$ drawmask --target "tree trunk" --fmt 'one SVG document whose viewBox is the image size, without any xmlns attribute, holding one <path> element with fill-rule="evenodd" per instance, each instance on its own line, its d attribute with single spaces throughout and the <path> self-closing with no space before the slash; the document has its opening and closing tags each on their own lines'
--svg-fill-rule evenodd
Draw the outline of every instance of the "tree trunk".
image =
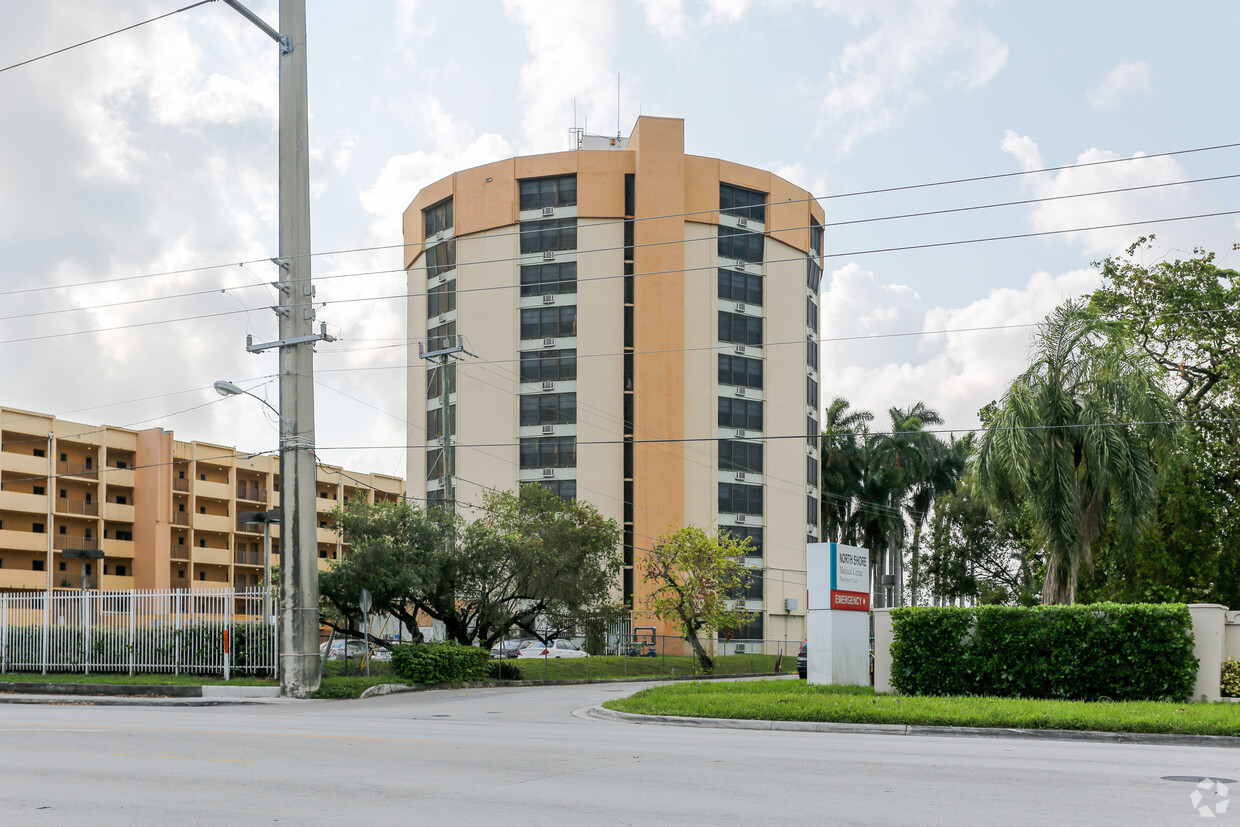
<svg viewBox="0 0 1240 827">
<path fill-rule="evenodd" d="M 686 632 L 685 639 L 690 645 L 694 652 L 702 671 L 707 674 L 713 673 L 714 664 L 713 660 L 705 650 L 697 636 L 696 632 Z"/>
<path fill-rule="evenodd" d="M 921 565 L 920 545 L 921 524 L 917 523 L 914 528 L 910 570 L 910 597 L 909 604 L 917 607 L 919 600 L 919 591 L 921 587 Z"/>
</svg>

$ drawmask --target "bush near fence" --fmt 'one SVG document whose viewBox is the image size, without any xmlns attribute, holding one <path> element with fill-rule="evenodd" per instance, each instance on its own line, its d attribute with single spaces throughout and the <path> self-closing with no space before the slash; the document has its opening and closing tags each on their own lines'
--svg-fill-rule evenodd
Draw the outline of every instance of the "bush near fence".
<svg viewBox="0 0 1240 827">
<path fill-rule="evenodd" d="M 400 677 L 411 682 L 423 684 L 452 683 L 487 679 L 490 661 L 489 652 L 484 649 L 448 642 L 399 645 L 392 647 L 392 670 Z"/>
<path fill-rule="evenodd" d="M 170 671 L 216 673 L 223 658 L 223 635 L 226 628 L 230 630 L 230 664 L 233 671 L 270 671 L 271 652 L 275 642 L 275 627 L 259 622 L 208 622 L 188 624 L 172 631 L 164 627 L 142 626 L 135 627 L 132 646 L 129 630 L 97 626 L 90 627 L 88 653 L 86 645 L 86 629 L 81 626 L 49 626 L 47 664 L 54 669 L 76 671 L 88 665 L 94 671 L 125 671 L 129 669 L 131 651 L 142 653 L 142 671 Z M 44 627 L 40 624 L 7 627 L 5 668 L 13 672 L 42 668 Z M 19 652 L 26 657 L 15 657 Z"/>
<path fill-rule="evenodd" d="M 1071 606 L 950 608 L 903 608 L 892 611 L 893 631 L 891 684 L 898 692 L 914 695 L 964 695 L 1087 700 L 1188 700 L 1193 690 L 1197 669 L 1190 614 L 1184 604 L 1125 604 L 1103 603 Z"/>
</svg>

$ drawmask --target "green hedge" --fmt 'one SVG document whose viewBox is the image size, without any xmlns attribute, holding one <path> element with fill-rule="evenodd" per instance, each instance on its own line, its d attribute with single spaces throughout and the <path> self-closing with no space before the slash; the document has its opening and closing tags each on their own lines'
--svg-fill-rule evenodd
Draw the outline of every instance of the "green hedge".
<svg viewBox="0 0 1240 827">
<path fill-rule="evenodd" d="M 1075 606 L 944 608 L 901 608 L 893 611 L 892 686 L 901 693 L 916 695 L 961 695 L 1090 700 L 1187 700 L 1192 694 L 1197 670 L 1189 611 L 1183 604 L 1158 605 L 1101 603 Z"/>
<path fill-rule="evenodd" d="M 448 642 L 400 645 L 392 647 L 392 669 L 395 674 L 408 681 L 423 684 L 452 683 L 487 679 L 490 660 L 489 652 L 480 648 Z"/>
</svg>

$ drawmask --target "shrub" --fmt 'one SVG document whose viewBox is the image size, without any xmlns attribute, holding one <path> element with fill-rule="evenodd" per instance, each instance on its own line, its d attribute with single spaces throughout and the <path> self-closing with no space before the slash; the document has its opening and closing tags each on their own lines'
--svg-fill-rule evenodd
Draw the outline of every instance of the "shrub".
<svg viewBox="0 0 1240 827">
<path fill-rule="evenodd" d="M 1191 620 L 1185 605 L 1099 604 L 1069 606 L 948 608 L 904 608 L 893 611 L 892 684 L 901 693 L 925 695 L 986 695 L 1007 697 L 1126 700 L 1189 699 L 1195 684 L 1197 661 L 1194 656 Z"/>
<path fill-rule="evenodd" d="M 1221 695 L 1225 697 L 1240 697 L 1240 662 L 1232 658 L 1230 658 L 1222 664 L 1221 673 Z"/>
<path fill-rule="evenodd" d="M 492 660 L 488 669 L 488 677 L 492 679 L 501 680 L 523 680 L 523 673 L 517 664 L 506 660 Z"/>
<path fill-rule="evenodd" d="M 420 684 L 457 683 L 487 678 L 490 657 L 487 651 L 477 647 L 459 645 L 453 642 L 400 645 L 392 647 L 393 655 L 391 663 L 393 672 L 401 678 Z"/>
</svg>

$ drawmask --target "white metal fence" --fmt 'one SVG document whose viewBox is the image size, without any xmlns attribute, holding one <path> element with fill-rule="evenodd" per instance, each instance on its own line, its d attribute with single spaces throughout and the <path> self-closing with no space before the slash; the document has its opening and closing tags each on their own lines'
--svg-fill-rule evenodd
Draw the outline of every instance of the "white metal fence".
<svg viewBox="0 0 1240 827">
<path fill-rule="evenodd" d="M 150 590 L 92 592 L 0 593 L 0 672 L 84 672 L 138 673 L 276 675 L 277 665 L 277 629 L 274 617 L 263 618 L 263 591 L 257 589 L 220 591 Z"/>
</svg>

